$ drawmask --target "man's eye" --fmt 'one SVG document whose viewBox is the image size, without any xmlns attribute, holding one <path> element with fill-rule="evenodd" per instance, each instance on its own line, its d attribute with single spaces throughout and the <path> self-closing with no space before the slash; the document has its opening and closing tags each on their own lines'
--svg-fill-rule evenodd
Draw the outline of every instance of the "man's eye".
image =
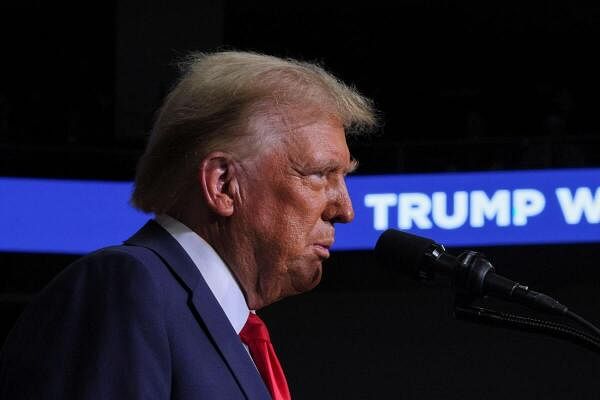
<svg viewBox="0 0 600 400">
<path fill-rule="evenodd" d="M 307 176 L 310 182 L 321 185 L 322 184 L 327 180 L 327 173 L 322 171 L 314 171 L 316 172 L 312 172 Z"/>
</svg>

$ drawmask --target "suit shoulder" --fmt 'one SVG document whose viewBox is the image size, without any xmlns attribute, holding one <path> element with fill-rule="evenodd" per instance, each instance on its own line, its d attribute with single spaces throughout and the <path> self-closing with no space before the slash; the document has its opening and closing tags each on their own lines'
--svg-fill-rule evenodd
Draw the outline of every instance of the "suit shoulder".
<svg viewBox="0 0 600 400">
<path fill-rule="evenodd" d="M 113 246 L 98 250 L 82 257 L 71 264 L 59 276 L 63 275 L 67 276 L 84 274 L 98 274 L 109 275 L 113 274 L 122 275 L 153 275 L 163 264 L 159 257 L 149 250 L 144 248 L 131 246 Z"/>
<path fill-rule="evenodd" d="M 82 257 L 68 266 L 47 285 L 36 297 L 34 302 L 52 302 L 59 298 L 78 298 L 82 296 L 95 298 L 102 297 L 106 294 L 119 292 L 122 297 L 128 293 L 132 298 L 144 293 L 159 297 L 162 290 L 161 282 L 166 269 L 161 263 L 160 258 L 147 249 L 130 249 L 131 246 L 115 246 L 98 250 Z"/>
</svg>

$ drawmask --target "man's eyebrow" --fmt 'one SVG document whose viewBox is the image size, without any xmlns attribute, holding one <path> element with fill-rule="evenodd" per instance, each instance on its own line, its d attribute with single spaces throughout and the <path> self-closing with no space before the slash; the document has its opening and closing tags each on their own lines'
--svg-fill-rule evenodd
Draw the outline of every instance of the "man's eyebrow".
<svg viewBox="0 0 600 400">
<path fill-rule="evenodd" d="M 347 167 L 342 166 L 338 160 L 331 159 L 325 162 L 318 168 L 325 171 L 332 172 L 336 171 L 337 172 L 342 172 L 345 174 L 349 174 L 354 172 L 358 168 L 359 162 L 355 158 L 351 157 Z"/>
</svg>

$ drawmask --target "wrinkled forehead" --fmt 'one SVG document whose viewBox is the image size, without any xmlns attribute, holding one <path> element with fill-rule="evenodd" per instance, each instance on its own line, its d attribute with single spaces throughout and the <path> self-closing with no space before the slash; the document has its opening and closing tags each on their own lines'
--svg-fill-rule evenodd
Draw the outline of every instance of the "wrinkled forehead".
<svg viewBox="0 0 600 400">
<path fill-rule="evenodd" d="M 271 103 L 258 108 L 251 112 L 247 119 L 248 125 L 248 133 L 258 136 L 256 139 L 283 142 L 293 141 L 294 134 L 304 130 L 310 126 L 325 125 L 330 126 L 331 128 L 344 130 L 341 118 L 334 112 L 332 108 L 322 104 L 291 104 Z"/>
<path fill-rule="evenodd" d="M 259 149 L 252 158 L 256 162 L 255 166 L 264 166 L 263 161 L 273 162 L 277 159 L 279 169 L 286 166 L 303 171 L 333 172 L 347 174 L 352 172 L 357 168 L 357 163 L 351 155 L 347 144 L 345 131 L 342 123 L 336 118 L 328 114 L 313 112 L 281 115 L 264 115 L 254 118 L 254 134 L 261 137 L 262 142 Z"/>
</svg>

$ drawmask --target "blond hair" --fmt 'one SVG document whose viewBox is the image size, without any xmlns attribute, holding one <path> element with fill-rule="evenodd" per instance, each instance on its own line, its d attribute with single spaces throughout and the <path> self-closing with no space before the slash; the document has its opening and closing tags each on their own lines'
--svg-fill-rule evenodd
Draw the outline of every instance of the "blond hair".
<svg viewBox="0 0 600 400">
<path fill-rule="evenodd" d="M 253 115 L 272 112 L 273 108 L 282 107 L 310 108 L 328 113 L 341 121 L 348 135 L 360 133 L 372 129 L 376 124 L 376 117 L 371 102 L 356 91 L 338 80 L 319 66 L 314 64 L 249 52 L 226 51 L 215 53 L 194 53 L 182 63 L 183 74 L 178 83 L 168 95 L 159 111 L 146 149 L 138 164 L 132 201 L 133 206 L 147 212 L 166 213 L 196 180 L 200 162 L 210 152 L 219 150 L 231 152 L 242 158 L 250 153 L 260 151 L 260 140 L 249 133 L 248 124 Z"/>
</svg>

